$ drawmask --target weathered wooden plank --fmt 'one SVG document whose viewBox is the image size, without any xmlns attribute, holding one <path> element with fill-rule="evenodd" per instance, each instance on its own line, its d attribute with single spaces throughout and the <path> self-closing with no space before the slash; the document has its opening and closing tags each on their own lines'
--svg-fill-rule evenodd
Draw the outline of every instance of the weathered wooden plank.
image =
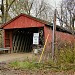
<svg viewBox="0 0 75 75">
<path fill-rule="evenodd" d="M 16 44 L 16 52 L 18 52 L 18 44 L 19 38 L 19 34 L 17 32 Z"/>
<path fill-rule="evenodd" d="M 24 48 L 24 38 L 25 38 L 23 33 L 23 38 L 22 49 L 22 53 L 24 50 L 23 46 Z"/>
<path fill-rule="evenodd" d="M 18 50 L 17 51 L 17 46 L 18 38 L 18 34 L 16 34 L 15 46 L 16 54 Z"/>
<path fill-rule="evenodd" d="M 19 52 L 21 52 L 21 46 L 22 38 L 22 34 L 19 36 L 21 37 L 20 40 L 20 47 Z"/>
<path fill-rule="evenodd" d="M 15 52 L 15 43 L 16 35 L 13 35 L 13 52 Z"/>
<path fill-rule="evenodd" d="M 25 38 L 24 43 L 24 52 L 26 52 L 26 43 L 27 41 L 26 37 L 27 37 L 25 33 L 25 37 L 24 40 Z"/>
<path fill-rule="evenodd" d="M 20 45 L 21 37 L 19 33 L 19 35 L 18 46 L 17 44 L 18 48 L 18 53 L 20 50 Z"/>
<path fill-rule="evenodd" d="M 24 34 L 24 40 L 23 52 L 25 52 L 25 47 L 26 39 L 25 38 L 26 38 Z"/>
<path fill-rule="evenodd" d="M 22 51 L 23 47 L 23 39 L 24 37 L 22 33 L 22 38 L 21 43 L 20 47 L 21 45 L 20 49 L 21 47 L 21 53 L 23 50 Z"/>
</svg>

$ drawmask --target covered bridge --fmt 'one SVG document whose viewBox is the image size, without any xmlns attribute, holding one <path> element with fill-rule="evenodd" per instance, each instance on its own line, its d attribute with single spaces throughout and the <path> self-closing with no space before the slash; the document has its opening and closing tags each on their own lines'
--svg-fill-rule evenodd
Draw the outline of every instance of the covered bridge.
<svg viewBox="0 0 75 75">
<path fill-rule="evenodd" d="M 10 47 L 13 52 L 31 52 L 33 48 L 33 33 L 39 33 L 39 45 L 44 46 L 44 43 L 46 39 L 48 34 L 49 34 L 48 42 L 47 43 L 46 47 L 49 49 L 51 47 L 52 39 L 52 26 L 47 24 L 49 23 L 48 22 L 38 19 L 29 15 L 23 14 L 21 14 L 11 20 L 0 27 L 1 28 L 3 29 L 4 35 L 4 47 L 7 48 L 5 47 Z M 70 32 L 58 26 L 55 28 L 57 28 L 56 35 L 57 38 L 55 39 L 60 39 L 64 41 L 65 41 L 65 40 L 69 42 L 73 42 L 74 41 L 74 37 L 72 36 Z"/>
</svg>

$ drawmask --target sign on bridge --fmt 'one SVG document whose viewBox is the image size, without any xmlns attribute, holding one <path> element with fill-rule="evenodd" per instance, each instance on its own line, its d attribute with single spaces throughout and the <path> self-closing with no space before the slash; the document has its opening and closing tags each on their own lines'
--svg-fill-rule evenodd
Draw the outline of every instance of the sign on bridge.
<svg viewBox="0 0 75 75">
<path fill-rule="evenodd" d="M 39 33 L 34 33 L 33 36 L 33 44 L 38 45 L 39 43 Z"/>
</svg>

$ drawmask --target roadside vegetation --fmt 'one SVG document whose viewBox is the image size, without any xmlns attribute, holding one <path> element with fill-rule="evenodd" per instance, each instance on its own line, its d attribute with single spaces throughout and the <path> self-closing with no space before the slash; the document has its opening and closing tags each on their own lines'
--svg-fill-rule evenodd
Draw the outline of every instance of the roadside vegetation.
<svg viewBox="0 0 75 75">
<path fill-rule="evenodd" d="M 70 70 L 75 71 L 75 64 L 65 63 L 64 65 L 63 63 L 58 65 L 57 64 L 50 61 L 51 62 L 42 63 L 38 63 L 31 61 L 33 62 L 25 61 L 15 61 L 13 62 L 12 62 L 8 65 L 12 68 L 16 69 L 20 69 L 23 70 L 21 69 L 30 70 L 46 70 L 59 71 L 69 71 Z"/>
<path fill-rule="evenodd" d="M 51 58 L 47 59 L 47 62 L 45 59 L 45 61 L 42 59 L 41 63 L 36 62 L 39 60 L 37 59 L 33 60 L 34 58 L 33 56 L 33 59 L 29 61 L 30 60 L 21 61 L 17 61 L 11 62 L 9 63 L 9 67 L 16 69 L 21 69 L 34 70 L 43 70 L 41 69 L 46 70 L 59 71 L 69 71 L 70 70 L 75 71 L 75 55 L 73 58 L 73 53 L 71 49 L 70 50 L 71 46 L 65 46 L 67 47 L 63 47 L 63 50 L 61 47 L 61 49 L 58 53 L 58 50 L 56 50 L 56 55 L 55 53 L 56 59 L 54 62 Z M 75 47 L 74 49 L 74 54 L 75 52 Z M 45 53 L 44 54 L 45 56 Z M 38 56 L 38 55 L 37 54 L 37 56 Z M 43 55 L 43 57 L 44 57 L 44 56 Z"/>
</svg>

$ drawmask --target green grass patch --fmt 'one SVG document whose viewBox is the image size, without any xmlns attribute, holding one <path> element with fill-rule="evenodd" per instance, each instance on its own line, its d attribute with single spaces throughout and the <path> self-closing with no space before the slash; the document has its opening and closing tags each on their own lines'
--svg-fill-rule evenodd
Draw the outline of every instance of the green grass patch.
<svg viewBox="0 0 75 75">
<path fill-rule="evenodd" d="M 36 70 L 40 69 L 38 70 L 42 69 L 46 69 L 47 70 L 48 69 L 54 71 L 65 71 L 74 70 L 75 72 L 75 65 L 73 64 L 65 64 L 57 65 L 52 62 L 42 63 L 38 63 L 26 61 L 20 61 L 22 62 L 18 61 L 13 61 L 15 62 L 12 62 L 8 65 L 11 67 L 15 69 L 23 69 L 32 70 Z"/>
<path fill-rule="evenodd" d="M 32 62 L 26 61 L 22 62 L 18 61 L 13 61 L 15 62 L 12 62 L 8 65 L 10 66 L 17 69 L 41 69 L 43 66 L 43 64 L 39 63 Z"/>
<path fill-rule="evenodd" d="M 56 60 L 54 61 L 52 59 L 50 59 L 47 62 L 45 61 L 43 63 L 36 63 L 36 58 L 34 56 L 33 58 L 32 61 L 26 60 L 25 61 L 15 61 L 10 63 L 9 65 L 10 66 L 17 69 L 28 69 L 28 70 L 36 70 L 36 69 L 48 69 L 53 71 L 54 70 L 54 71 L 69 71 L 69 70 L 74 70 L 75 71 L 75 47 L 74 50 L 73 49 L 70 49 L 70 47 L 68 45 L 67 48 L 62 48 L 59 50 L 58 49 L 55 51 Z M 58 51 L 60 51 L 58 52 Z M 42 60 L 43 61 L 43 60 Z"/>
</svg>

